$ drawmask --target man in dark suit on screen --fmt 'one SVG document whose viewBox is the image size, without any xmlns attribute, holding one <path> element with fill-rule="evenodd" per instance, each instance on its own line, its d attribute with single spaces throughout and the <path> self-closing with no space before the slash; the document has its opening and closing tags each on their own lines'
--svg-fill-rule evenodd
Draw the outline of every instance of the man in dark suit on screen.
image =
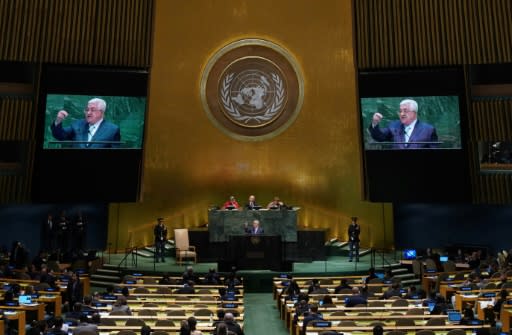
<svg viewBox="0 0 512 335">
<path fill-rule="evenodd" d="M 398 115 L 400 120 L 390 121 L 387 127 L 380 127 L 380 123 L 383 118 L 381 113 L 374 113 L 371 124 L 368 129 L 372 138 L 376 141 L 381 142 L 393 142 L 392 148 L 397 149 L 408 149 L 431 148 L 437 147 L 438 138 L 435 127 L 427 123 L 421 121 L 417 118 L 418 106 L 417 101 L 410 99 L 401 101 Z"/>
<path fill-rule="evenodd" d="M 96 98 L 89 100 L 84 112 L 85 118 L 73 121 L 69 126 L 64 127 L 62 123 L 68 116 L 68 112 L 64 110 L 59 111 L 55 120 L 51 125 L 52 136 L 59 141 L 78 141 L 72 145 L 75 148 L 114 148 L 119 147 L 119 142 L 121 138 L 120 131 L 118 126 L 104 119 L 104 115 L 106 108 L 106 103 L 103 99 Z"/>
</svg>

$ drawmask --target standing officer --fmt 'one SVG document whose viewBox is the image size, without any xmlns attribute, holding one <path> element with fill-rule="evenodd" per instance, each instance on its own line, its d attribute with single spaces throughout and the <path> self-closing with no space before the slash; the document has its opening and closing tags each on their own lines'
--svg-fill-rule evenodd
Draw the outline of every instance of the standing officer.
<svg viewBox="0 0 512 335">
<path fill-rule="evenodd" d="M 157 221 L 158 222 L 154 229 L 155 245 L 155 254 L 156 262 L 159 262 L 159 258 L 162 262 L 164 262 L 164 258 L 165 244 L 167 240 L 167 228 L 164 224 L 164 219 L 162 218 L 158 218 Z"/>
<path fill-rule="evenodd" d="M 357 217 L 352 217 L 351 220 L 352 220 L 350 225 L 348 229 L 349 243 L 350 250 L 349 255 L 349 262 L 352 262 L 354 255 L 357 263 L 359 260 L 359 249 L 360 237 L 359 239 L 360 231 L 360 226 L 357 222 Z"/>
</svg>

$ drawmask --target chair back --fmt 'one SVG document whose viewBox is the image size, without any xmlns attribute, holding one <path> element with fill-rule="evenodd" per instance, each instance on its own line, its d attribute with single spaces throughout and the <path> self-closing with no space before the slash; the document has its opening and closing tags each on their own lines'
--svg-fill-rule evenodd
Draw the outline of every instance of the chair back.
<svg viewBox="0 0 512 335">
<path fill-rule="evenodd" d="M 406 319 L 400 318 L 395 320 L 395 326 L 415 326 L 415 321 L 412 319 Z"/>
<path fill-rule="evenodd" d="M 432 318 L 433 319 L 428 319 L 426 323 L 427 326 L 444 326 L 446 323 L 444 319 Z"/>
<path fill-rule="evenodd" d="M 125 326 L 134 326 L 141 327 L 145 325 L 145 322 L 143 320 L 139 319 L 127 319 L 125 323 Z"/>
<path fill-rule="evenodd" d="M 116 321 L 113 319 L 101 318 L 100 325 L 103 326 L 116 326 Z"/>
<path fill-rule="evenodd" d="M 178 248 L 182 250 L 187 250 L 189 247 L 189 238 L 188 229 L 186 228 L 182 228 L 178 229 L 174 229 L 175 237 L 175 244 L 176 248 Z"/>
<path fill-rule="evenodd" d="M 465 335 L 465 331 L 462 329 L 452 329 L 446 334 L 449 335 Z"/>
<path fill-rule="evenodd" d="M 174 322 L 171 320 L 163 319 L 159 319 L 155 321 L 155 326 L 160 327 L 171 327 L 175 326 Z"/>
<path fill-rule="evenodd" d="M 165 331 L 162 330 L 158 330 L 151 333 L 153 335 L 169 335 L 169 333 Z"/>
<path fill-rule="evenodd" d="M 412 266 L 413 272 L 414 274 L 417 278 L 422 277 L 423 273 L 423 263 L 418 260 L 413 260 L 412 262 Z"/>
<path fill-rule="evenodd" d="M 449 260 L 444 263 L 443 264 L 443 270 L 446 272 L 455 272 L 456 270 L 456 266 L 455 262 Z"/>
<path fill-rule="evenodd" d="M 430 258 L 429 258 L 425 260 L 426 269 L 433 271 L 431 270 L 437 271 L 437 266 L 434 260 Z"/>
<path fill-rule="evenodd" d="M 407 300 L 399 298 L 399 299 L 394 300 L 391 305 L 393 307 L 407 307 L 409 304 Z"/>
</svg>

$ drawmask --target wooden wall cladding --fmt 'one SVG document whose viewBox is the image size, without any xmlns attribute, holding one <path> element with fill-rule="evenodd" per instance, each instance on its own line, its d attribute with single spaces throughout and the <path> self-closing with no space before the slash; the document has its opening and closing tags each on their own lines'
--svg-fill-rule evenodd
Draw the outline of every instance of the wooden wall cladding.
<svg viewBox="0 0 512 335">
<path fill-rule="evenodd" d="M 108 65 L 142 67 L 149 67 L 152 31 L 154 0 L 0 0 L 0 59 L 12 61 Z"/>
</svg>

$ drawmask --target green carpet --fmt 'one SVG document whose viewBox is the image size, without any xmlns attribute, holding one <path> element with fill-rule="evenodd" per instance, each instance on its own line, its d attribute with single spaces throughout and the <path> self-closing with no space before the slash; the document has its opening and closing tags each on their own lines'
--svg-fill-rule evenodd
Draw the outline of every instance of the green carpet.
<svg viewBox="0 0 512 335">
<path fill-rule="evenodd" d="M 288 335 L 288 332 L 284 324 L 284 321 L 280 319 L 276 303 L 272 298 L 272 294 L 268 293 L 245 293 L 244 298 L 245 314 L 247 317 L 244 321 L 244 331 L 245 335 Z"/>
</svg>

